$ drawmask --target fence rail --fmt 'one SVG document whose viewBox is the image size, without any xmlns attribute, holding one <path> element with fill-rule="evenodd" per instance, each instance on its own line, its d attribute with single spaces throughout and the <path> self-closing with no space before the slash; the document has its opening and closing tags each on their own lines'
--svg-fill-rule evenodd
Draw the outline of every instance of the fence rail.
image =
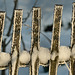
<svg viewBox="0 0 75 75">
<path fill-rule="evenodd" d="M 18 75 L 18 70 L 20 67 L 24 67 L 29 66 L 30 73 L 28 74 L 33 75 L 38 75 L 38 70 L 40 65 L 45 66 L 48 64 L 49 66 L 49 75 L 57 75 L 57 70 L 59 63 L 59 59 L 60 55 L 59 57 L 60 39 L 61 26 L 62 18 L 62 14 L 63 6 L 61 5 L 55 5 L 54 16 L 53 33 L 52 31 L 53 36 L 52 34 L 51 50 L 49 51 L 48 49 L 41 47 L 40 46 L 40 34 L 41 18 L 41 8 L 35 7 L 33 8 L 32 21 L 32 31 L 31 44 L 31 48 L 30 53 L 26 51 L 21 52 L 20 49 L 21 36 L 22 20 L 23 10 L 19 9 L 14 11 L 14 19 L 13 34 L 12 42 L 11 53 L 9 54 L 10 53 L 1 52 L 2 38 L 4 26 L 5 14 L 5 12 L 0 12 L 0 54 L 4 55 L 2 57 L 1 55 L 2 61 L 1 59 L 2 63 L 0 63 L 0 70 L 3 70 L 8 68 L 9 70 L 9 75 Z M 72 50 L 75 44 L 75 3 L 73 3 L 73 7 L 72 20 L 72 27 L 71 42 L 71 51 L 72 53 Z M 70 65 L 71 66 L 67 67 L 71 69 L 70 74 L 71 75 L 75 75 L 75 60 L 73 56 L 71 55 L 73 54 L 71 54 L 69 59 L 70 63 Z M 50 57 L 53 57 L 54 53 L 55 55 L 54 59 Z M 5 59 L 7 55 L 7 59 L 5 60 Z M 5 62 L 4 64 L 3 61 L 5 61 Z M 49 60 L 49 64 L 48 62 Z M 64 60 L 63 62 L 65 62 Z M 42 59 L 44 60 L 41 60 Z"/>
</svg>

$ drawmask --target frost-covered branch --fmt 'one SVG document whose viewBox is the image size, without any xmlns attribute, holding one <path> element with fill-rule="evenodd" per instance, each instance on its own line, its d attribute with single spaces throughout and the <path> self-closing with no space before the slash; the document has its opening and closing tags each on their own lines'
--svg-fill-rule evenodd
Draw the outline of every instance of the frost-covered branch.
<svg viewBox="0 0 75 75">
<path fill-rule="evenodd" d="M 41 34 L 47 39 L 50 44 L 51 44 L 51 40 L 43 33 L 40 31 Z M 23 24 L 23 25 L 29 27 L 27 28 L 31 28 L 31 26 L 27 24 Z M 32 31 L 33 31 L 33 30 L 32 29 Z"/>
<path fill-rule="evenodd" d="M 23 40 L 23 36 L 21 34 L 21 39 L 24 51 L 25 50 L 26 50 L 24 41 Z"/>
<path fill-rule="evenodd" d="M 18 0 L 14 0 L 14 5 L 13 12 L 10 25 L 8 30 L 7 35 L 8 37 L 10 34 L 10 32 L 12 27 L 14 16 L 14 11 L 17 7 L 18 3 Z"/>
</svg>

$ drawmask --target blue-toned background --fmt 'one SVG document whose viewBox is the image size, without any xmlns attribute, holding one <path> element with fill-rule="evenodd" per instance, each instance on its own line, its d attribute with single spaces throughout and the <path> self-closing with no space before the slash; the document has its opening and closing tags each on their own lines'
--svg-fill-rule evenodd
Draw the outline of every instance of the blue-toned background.
<svg viewBox="0 0 75 75">
<path fill-rule="evenodd" d="M 68 23 L 71 22 L 72 14 L 72 3 L 75 2 L 74 0 L 37 0 L 36 6 L 41 8 L 41 32 L 45 34 L 47 37 L 51 39 L 52 35 L 52 32 L 44 32 L 44 30 L 47 26 L 52 24 L 53 22 L 53 18 L 54 8 L 55 4 L 59 4 L 63 5 L 63 14 L 62 16 L 63 26 L 61 30 L 60 45 L 70 46 L 70 40 L 71 36 L 70 38 L 71 34 L 71 28 L 68 28 Z M 25 18 L 28 14 L 32 8 L 35 2 L 35 0 L 18 0 L 17 10 L 18 9 L 23 9 L 23 18 Z M 14 0 L 0 0 L 0 11 L 6 11 L 6 15 L 10 18 L 12 17 L 14 5 Z M 29 28 L 23 25 L 22 28 L 22 33 L 26 49 L 29 50 L 31 45 L 31 28 Z M 40 46 L 50 48 L 50 44 L 48 40 L 42 35 L 40 33 Z M 5 23 L 5 27 L 3 37 L 3 39 L 7 38 L 7 42 L 6 40 L 7 43 L 11 37 L 10 35 L 9 37 L 7 36 L 6 35 L 7 32 L 11 21 L 9 21 L 6 17 Z M 65 65 L 63 66 L 59 66 L 58 71 L 58 75 L 68 75 L 68 71 Z M 19 71 L 19 75 L 28 75 L 29 73 L 29 69 L 28 67 L 26 68 L 20 68 Z M 32 18 L 32 12 L 29 17 L 25 23 L 23 24 L 27 24 L 31 26 Z M 43 67 L 40 67 L 39 70 L 39 75 L 48 75 L 48 71 L 46 74 L 44 71 Z M 11 45 L 12 41 L 10 41 L 10 42 L 6 48 L 6 52 L 9 52 L 10 54 L 11 49 Z M 6 75 L 8 75 L 8 69 L 6 72 Z M 23 50 L 22 44 L 21 46 L 21 50 Z M 12 30 L 11 28 L 11 32 L 12 34 Z M 1 72 L 0 74 L 1 75 Z"/>
</svg>

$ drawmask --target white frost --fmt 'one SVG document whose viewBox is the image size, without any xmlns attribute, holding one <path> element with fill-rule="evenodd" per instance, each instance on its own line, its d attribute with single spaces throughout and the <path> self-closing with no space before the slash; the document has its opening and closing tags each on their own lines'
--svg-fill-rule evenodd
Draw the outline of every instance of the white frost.
<svg viewBox="0 0 75 75">
<path fill-rule="evenodd" d="M 53 52 L 50 57 L 52 59 L 50 60 L 55 60 L 56 56 L 58 56 L 58 53 L 54 52 Z"/>
<path fill-rule="evenodd" d="M 0 66 L 4 66 L 8 65 L 8 64 L 10 60 L 10 54 L 9 53 L 1 52 L 0 53 Z"/>
<path fill-rule="evenodd" d="M 65 61 L 69 60 L 71 55 L 71 51 L 69 47 L 64 46 L 60 46 L 59 51 L 59 61 Z"/>
<path fill-rule="evenodd" d="M 32 63 L 34 64 L 38 56 L 38 52 L 36 47 L 33 48 L 32 59 Z"/>
<path fill-rule="evenodd" d="M 59 53 L 53 52 L 50 57 L 51 57 L 51 60 L 55 60 L 55 57 L 58 56 L 59 56 L 59 63 L 61 61 L 65 61 L 69 60 L 71 55 L 71 51 L 69 47 L 65 46 L 60 46 L 59 49 Z"/>
<path fill-rule="evenodd" d="M 35 63 L 37 59 L 38 55 L 38 52 L 36 47 L 33 48 L 32 59 L 32 71 L 33 69 L 32 75 L 35 75 Z"/>
<path fill-rule="evenodd" d="M 25 64 L 29 63 L 30 59 L 30 55 L 29 52 L 25 51 L 22 51 L 20 54 L 20 55 L 19 59 L 21 63 L 25 63 Z"/>
<path fill-rule="evenodd" d="M 49 61 L 47 60 L 50 60 L 50 53 L 48 48 L 40 47 L 39 50 L 38 56 L 41 63 L 45 64 Z"/>
<path fill-rule="evenodd" d="M 75 57 L 75 44 L 72 49 L 72 55 L 74 59 Z"/>
<path fill-rule="evenodd" d="M 14 72 L 16 64 L 17 57 L 18 53 L 17 54 L 16 46 L 12 55 L 12 75 L 14 75 Z"/>
<path fill-rule="evenodd" d="M 15 62 L 17 58 L 17 54 L 18 54 L 16 50 L 15 49 L 12 55 L 12 63 L 14 63 Z"/>
</svg>

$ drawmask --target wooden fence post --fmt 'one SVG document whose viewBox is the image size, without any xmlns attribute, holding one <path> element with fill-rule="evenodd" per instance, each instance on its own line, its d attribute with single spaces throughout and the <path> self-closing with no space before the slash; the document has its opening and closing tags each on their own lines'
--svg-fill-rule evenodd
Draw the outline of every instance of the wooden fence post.
<svg viewBox="0 0 75 75">
<path fill-rule="evenodd" d="M 2 39 L 3 32 L 4 26 L 5 16 L 5 12 L 0 12 L 0 53 L 1 51 Z"/>
<path fill-rule="evenodd" d="M 35 59 L 34 58 L 35 57 L 35 54 L 34 54 L 34 57 L 33 57 L 33 53 L 36 53 L 37 54 L 37 52 L 36 51 L 39 51 L 39 47 L 40 47 L 40 24 L 41 24 L 41 9 L 36 7 L 33 8 L 33 15 L 32 15 L 32 37 L 31 37 L 31 53 L 30 54 L 31 54 L 31 63 L 30 63 L 30 75 L 38 75 L 38 68 L 39 68 L 39 60 L 37 56 Z M 34 61 L 33 61 L 34 60 Z"/>
<path fill-rule="evenodd" d="M 23 11 L 21 10 L 15 10 L 14 15 L 14 20 L 13 33 L 12 45 L 11 52 L 11 66 L 9 68 L 9 75 L 18 75 L 19 63 L 19 57 L 20 47 L 21 37 L 21 33 L 22 23 L 22 19 Z M 13 61 L 12 62 L 12 60 L 13 60 Z"/>
<path fill-rule="evenodd" d="M 54 19 L 53 30 L 52 38 L 51 47 L 51 51 L 52 55 L 55 51 L 55 53 L 59 53 L 60 40 L 60 36 L 61 26 L 61 22 L 62 12 L 63 6 L 61 5 L 55 5 L 54 15 Z M 49 75 L 57 75 L 58 61 L 58 56 L 56 56 L 54 60 L 50 60 L 49 69 Z"/>
<path fill-rule="evenodd" d="M 72 16 L 72 26 L 71 39 L 71 47 L 72 49 L 75 44 L 75 3 L 73 3 Z M 74 57 L 71 57 L 70 66 L 71 71 L 70 75 L 75 75 L 75 59 L 72 58 Z"/>
<path fill-rule="evenodd" d="M 1 52 L 2 40 L 3 33 L 4 27 L 5 16 L 5 12 L 1 11 L 0 12 L 0 52 Z M 0 70 L 3 70 L 7 68 L 7 66 L 2 66 L 4 65 L 0 66 Z"/>
</svg>

